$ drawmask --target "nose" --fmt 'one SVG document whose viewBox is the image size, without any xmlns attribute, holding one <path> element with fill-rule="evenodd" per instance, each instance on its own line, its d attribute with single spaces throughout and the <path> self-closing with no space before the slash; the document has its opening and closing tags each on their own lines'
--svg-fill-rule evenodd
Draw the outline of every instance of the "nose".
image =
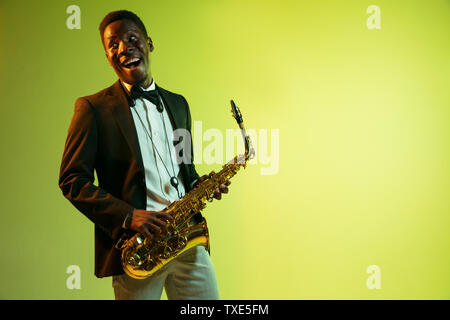
<svg viewBox="0 0 450 320">
<path fill-rule="evenodd" d="M 125 41 L 120 41 L 119 48 L 119 55 L 126 55 L 130 54 L 134 52 L 135 48 L 131 42 Z"/>
</svg>

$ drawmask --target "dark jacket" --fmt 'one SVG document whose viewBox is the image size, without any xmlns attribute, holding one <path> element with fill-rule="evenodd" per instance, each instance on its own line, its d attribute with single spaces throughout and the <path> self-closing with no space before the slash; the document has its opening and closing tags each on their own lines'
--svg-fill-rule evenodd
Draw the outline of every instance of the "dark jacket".
<svg viewBox="0 0 450 320">
<path fill-rule="evenodd" d="M 74 114 L 69 127 L 60 169 L 59 185 L 65 197 L 81 212 L 95 224 L 95 276 L 104 277 L 123 273 L 120 260 L 121 251 L 115 248 L 116 243 L 125 231 L 122 227 L 126 215 L 135 209 L 146 209 L 147 202 L 144 168 L 136 130 L 129 106 L 132 101 L 119 80 L 111 86 L 93 95 L 83 97 L 76 99 Z M 166 107 L 174 129 L 183 128 L 191 132 L 191 118 L 188 104 L 183 96 L 169 92 L 157 86 Z M 181 163 L 180 168 L 186 191 L 190 190 L 191 183 L 198 177 L 193 161 L 193 151 L 191 146 L 191 163 Z M 97 174 L 98 186 L 94 185 L 94 169 Z"/>
</svg>

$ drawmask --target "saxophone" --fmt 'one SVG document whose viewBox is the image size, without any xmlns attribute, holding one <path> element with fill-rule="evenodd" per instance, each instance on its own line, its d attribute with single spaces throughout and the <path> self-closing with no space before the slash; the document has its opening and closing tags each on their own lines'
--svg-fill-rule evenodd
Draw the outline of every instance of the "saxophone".
<svg viewBox="0 0 450 320">
<path fill-rule="evenodd" d="M 165 238 L 151 240 L 139 232 L 127 240 L 124 240 L 119 247 L 122 250 L 121 255 L 121 262 L 125 273 L 134 278 L 139 279 L 143 279 L 149 277 L 180 254 L 197 245 L 204 245 L 209 251 L 209 234 L 205 218 L 201 223 L 192 223 L 192 217 L 206 207 L 206 201 L 212 202 L 215 189 L 230 179 L 238 172 L 241 167 L 246 167 L 247 161 L 253 157 L 255 152 L 251 145 L 250 137 L 246 134 L 241 113 L 232 99 L 231 101 L 231 110 L 233 115 L 241 130 L 245 145 L 245 154 L 236 156 L 226 164 L 222 168 L 219 172 L 200 183 L 186 194 L 182 199 L 173 202 L 163 211 L 171 215 L 175 219 L 172 221 L 168 221 L 167 226 L 168 232 Z"/>
</svg>

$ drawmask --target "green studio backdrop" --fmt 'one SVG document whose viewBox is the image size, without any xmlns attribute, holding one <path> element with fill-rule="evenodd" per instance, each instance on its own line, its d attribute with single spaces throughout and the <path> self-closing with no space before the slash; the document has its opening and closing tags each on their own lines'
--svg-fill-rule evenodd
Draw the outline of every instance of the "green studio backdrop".
<svg viewBox="0 0 450 320">
<path fill-rule="evenodd" d="M 446 0 L 420 1 L 269 1 L 265 0 L 121 1 L 24 1 L 0 0 L 0 7 L 1 197 L 1 236 L 0 299 L 113 299 L 111 278 L 97 279 L 94 275 L 94 226 L 63 197 L 58 185 L 59 168 L 67 131 L 77 97 L 92 94 L 112 84 L 117 78 L 105 57 L 97 26 L 109 11 L 123 9 L 134 11 L 142 18 L 155 45 L 151 69 L 158 85 L 184 95 L 190 104 L 194 127 L 196 159 L 200 159 L 214 139 L 204 134 L 209 130 L 219 130 L 225 140 L 225 130 L 238 128 L 230 115 L 229 99 L 233 99 L 241 109 L 247 128 L 255 133 L 256 160 L 231 180 L 230 193 L 205 208 L 211 235 L 211 253 L 222 299 L 450 299 L 449 148 L 450 144 L 449 77 L 450 2 Z M 80 7 L 80 29 L 69 29 L 72 13 L 66 11 L 71 4 Z M 80 289 L 69 289 L 70 266 L 80 267 Z M 203 161 L 195 166 L 200 174 L 220 169 L 221 164 Z M 378 6 L 378 20 L 367 10 L 370 5 Z M 222 163 L 227 162 L 224 139 Z"/>
</svg>

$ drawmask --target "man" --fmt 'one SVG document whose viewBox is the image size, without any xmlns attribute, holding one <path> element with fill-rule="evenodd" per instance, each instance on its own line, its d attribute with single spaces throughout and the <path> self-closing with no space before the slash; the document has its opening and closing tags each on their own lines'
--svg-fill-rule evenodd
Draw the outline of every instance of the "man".
<svg viewBox="0 0 450 320">
<path fill-rule="evenodd" d="M 150 54 L 155 48 L 139 16 L 131 12 L 122 10 L 112 12 L 105 16 L 99 29 L 107 60 L 120 79 L 111 86 L 95 94 L 77 99 L 74 114 L 69 128 L 61 165 L 59 184 L 64 196 L 80 211 L 95 224 L 95 276 L 100 277 L 113 276 L 113 285 L 116 299 L 160 299 L 164 286 L 169 299 L 219 299 L 214 268 L 204 246 L 193 247 L 170 262 L 152 276 L 137 280 L 124 273 L 120 260 L 121 251 L 115 248 L 117 242 L 125 232 L 139 232 L 153 240 L 167 234 L 166 223 L 174 218 L 161 211 L 171 202 L 179 199 L 198 183 L 206 179 L 208 174 L 199 178 L 192 160 L 191 119 L 188 103 L 182 96 L 163 89 L 155 84 L 150 68 Z M 189 149 L 188 161 L 178 162 L 181 155 L 175 153 L 174 129 L 186 129 L 189 137 L 178 142 L 183 144 L 182 152 Z M 215 191 L 214 198 L 221 199 L 221 193 L 228 193 L 229 180 Z M 94 169 L 98 178 L 98 186 L 94 185 Z M 198 213 L 194 218 L 200 221 L 204 218 Z"/>
</svg>

